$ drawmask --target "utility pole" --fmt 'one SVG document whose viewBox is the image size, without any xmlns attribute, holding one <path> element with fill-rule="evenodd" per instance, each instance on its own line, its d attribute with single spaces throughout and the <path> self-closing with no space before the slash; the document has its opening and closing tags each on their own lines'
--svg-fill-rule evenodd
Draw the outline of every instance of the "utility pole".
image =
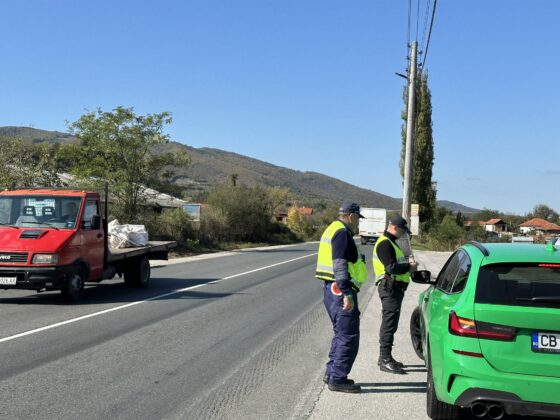
<svg viewBox="0 0 560 420">
<path fill-rule="evenodd" d="M 408 97 L 407 120 L 406 141 L 405 150 L 404 173 L 403 198 L 403 202 L 402 217 L 410 222 L 413 168 L 412 164 L 413 158 L 414 128 L 415 124 L 414 119 L 415 115 L 415 87 L 417 52 L 417 43 L 416 41 L 412 43 L 410 68 L 408 80 Z"/>
</svg>

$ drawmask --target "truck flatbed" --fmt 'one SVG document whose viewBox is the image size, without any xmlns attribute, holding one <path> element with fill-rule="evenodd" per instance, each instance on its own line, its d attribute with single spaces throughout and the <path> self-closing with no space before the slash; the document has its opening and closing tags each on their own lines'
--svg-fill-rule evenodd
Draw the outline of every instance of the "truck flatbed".
<svg viewBox="0 0 560 420">
<path fill-rule="evenodd" d="M 166 252 L 170 249 L 177 247 L 177 242 L 173 241 L 150 241 L 147 245 L 142 247 L 120 248 L 110 248 L 108 256 L 108 262 L 112 262 L 148 254 L 158 254 L 162 252 Z M 152 259 L 158 259 L 157 257 Z"/>
</svg>

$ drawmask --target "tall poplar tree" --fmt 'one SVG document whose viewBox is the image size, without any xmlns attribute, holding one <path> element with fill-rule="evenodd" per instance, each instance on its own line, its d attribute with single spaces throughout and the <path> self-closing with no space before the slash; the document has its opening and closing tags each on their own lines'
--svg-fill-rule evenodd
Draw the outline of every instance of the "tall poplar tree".
<svg viewBox="0 0 560 420">
<path fill-rule="evenodd" d="M 432 171 L 434 159 L 431 94 L 428 84 L 428 75 L 421 72 L 416 82 L 415 118 L 412 191 L 412 202 L 420 205 L 419 218 L 425 230 L 429 230 L 430 223 L 433 219 L 436 207 L 437 184 L 432 180 Z M 403 96 L 404 102 L 404 109 L 401 115 L 403 120 L 402 131 L 402 144 L 400 164 L 401 175 L 404 180 L 404 164 L 406 145 L 406 134 L 408 91 L 405 87 Z"/>
</svg>

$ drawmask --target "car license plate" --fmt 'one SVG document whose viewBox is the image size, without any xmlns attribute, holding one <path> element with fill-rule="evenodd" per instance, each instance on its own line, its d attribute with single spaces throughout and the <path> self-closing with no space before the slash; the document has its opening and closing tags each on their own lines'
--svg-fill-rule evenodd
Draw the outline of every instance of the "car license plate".
<svg viewBox="0 0 560 420">
<path fill-rule="evenodd" d="M 0 277 L 0 285 L 15 285 L 17 281 L 17 277 L 13 276 L 15 277 Z"/>
<path fill-rule="evenodd" d="M 532 350 L 539 352 L 545 352 L 560 353 L 560 334 L 555 333 L 541 332 L 532 332 Z"/>
</svg>

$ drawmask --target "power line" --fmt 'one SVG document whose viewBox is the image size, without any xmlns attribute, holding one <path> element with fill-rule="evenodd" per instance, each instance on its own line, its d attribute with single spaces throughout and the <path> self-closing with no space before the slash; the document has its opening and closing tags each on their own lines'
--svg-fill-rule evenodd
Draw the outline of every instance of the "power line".
<svg viewBox="0 0 560 420">
<path fill-rule="evenodd" d="M 418 36 L 419 24 L 420 6 L 420 0 L 417 0 L 416 15 L 416 30 L 415 41 L 418 42 Z"/>
<path fill-rule="evenodd" d="M 407 58 L 408 56 L 408 52 L 410 48 L 410 37 L 411 17 L 411 10 L 412 6 L 411 1 L 413 0 L 408 0 L 408 14 L 407 33 Z"/>
<path fill-rule="evenodd" d="M 437 4 L 437 0 L 434 0 L 434 3 L 430 25 L 426 46 L 424 53 L 423 62 L 421 68 L 423 69 L 425 68 L 425 64 L 427 57 L 428 50 L 431 36 L 433 26 L 435 14 Z"/>
<path fill-rule="evenodd" d="M 425 15 L 424 23 L 423 27 L 422 40 L 420 43 L 421 46 L 425 45 L 424 44 L 426 34 L 428 19 L 429 15 L 430 7 L 431 0 L 426 0 Z M 422 51 L 425 49 L 423 48 L 420 50 Z"/>
</svg>

